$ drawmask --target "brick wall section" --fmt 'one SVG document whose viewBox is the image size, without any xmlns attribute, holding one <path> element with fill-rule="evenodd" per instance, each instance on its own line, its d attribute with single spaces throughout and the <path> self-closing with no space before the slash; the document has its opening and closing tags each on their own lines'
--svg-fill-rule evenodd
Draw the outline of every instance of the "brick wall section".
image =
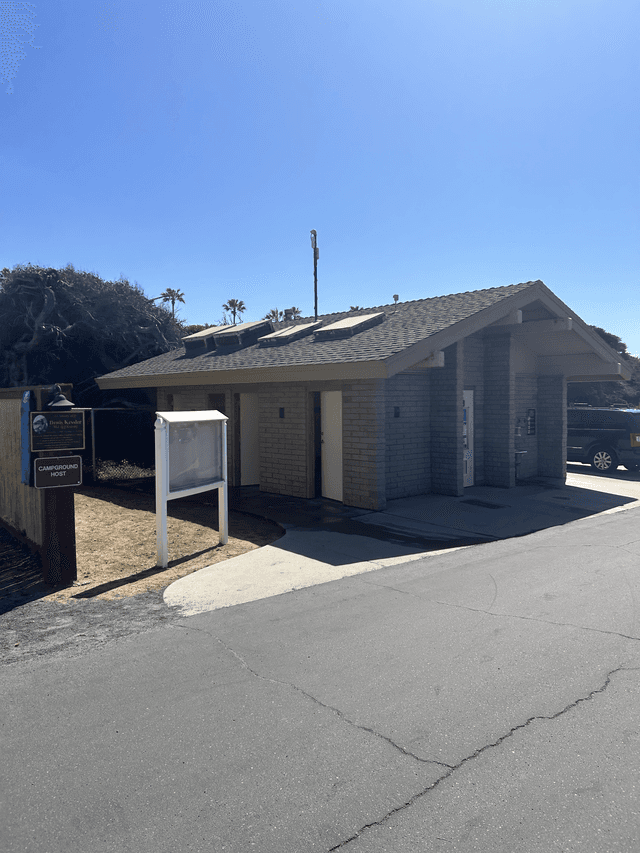
<svg viewBox="0 0 640 853">
<path fill-rule="evenodd" d="M 525 455 L 521 456 L 516 472 L 518 480 L 524 480 L 538 475 L 538 445 L 537 376 L 532 374 L 517 373 L 515 381 L 515 410 L 516 426 L 520 431 L 520 436 L 515 435 L 515 451 L 526 451 Z M 531 408 L 536 409 L 536 435 L 527 435 L 527 410 Z"/>
<path fill-rule="evenodd" d="M 538 444 L 538 475 L 565 483 L 566 478 L 566 450 L 567 428 L 566 383 L 564 376 L 558 375 L 543 375 L 538 377 L 538 399 L 537 422 Z"/>
<path fill-rule="evenodd" d="M 386 382 L 385 430 L 386 450 L 386 500 L 428 493 L 430 488 L 429 380 L 427 371 L 398 374 Z"/>
<path fill-rule="evenodd" d="M 385 380 L 364 380 L 357 382 L 345 383 L 343 387 L 343 504 L 375 510 L 382 510 L 386 503 L 385 473 L 385 401 L 386 393 Z"/>
<path fill-rule="evenodd" d="M 484 359 L 485 364 L 484 379 L 484 472 L 486 484 L 506 488 L 515 486 L 515 403 L 514 399 L 515 379 L 513 368 L 513 346 L 510 334 L 501 335 L 490 335 L 485 338 Z"/>
<path fill-rule="evenodd" d="M 464 339 L 464 364 L 463 389 L 474 391 L 473 439 L 474 485 L 482 485 L 484 481 L 484 341 L 480 335 L 474 335 Z"/>
<path fill-rule="evenodd" d="M 434 368 L 429 371 L 430 383 L 430 421 L 431 443 L 430 453 L 431 471 L 431 491 L 438 494 L 455 495 L 463 495 L 462 424 L 463 371 L 463 346 L 461 342 L 444 349 L 446 365 L 442 368 Z"/>
<path fill-rule="evenodd" d="M 266 386 L 259 394 L 260 408 L 260 490 L 304 498 L 309 497 L 309 470 L 308 437 L 310 420 L 309 395 L 305 387 L 300 385 L 288 385 L 283 383 Z M 284 408 L 284 418 L 280 418 L 280 408 Z"/>
</svg>

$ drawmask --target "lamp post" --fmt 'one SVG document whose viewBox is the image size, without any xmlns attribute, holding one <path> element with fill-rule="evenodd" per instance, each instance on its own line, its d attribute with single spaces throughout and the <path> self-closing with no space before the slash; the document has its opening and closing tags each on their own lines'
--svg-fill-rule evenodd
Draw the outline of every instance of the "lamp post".
<svg viewBox="0 0 640 853">
<path fill-rule="evenodd" d="M 311 243 L 314 255 L 314 312 L 316 322 L 318 317 L 318 305 L 317 282 L 317 263 L 319 256 L 319 249 L 317 246 L 317 234 L 316 230 L 311 230 Z"/>
</svg>

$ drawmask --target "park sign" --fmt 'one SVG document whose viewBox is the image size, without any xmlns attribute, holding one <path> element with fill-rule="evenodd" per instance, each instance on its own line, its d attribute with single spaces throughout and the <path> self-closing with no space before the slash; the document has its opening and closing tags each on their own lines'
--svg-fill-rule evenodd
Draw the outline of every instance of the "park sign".
<svg viewBox="0 0 640 853">
<path fill-rule="evenodd" d="M 84 411 L 54 411 L 30 412 L 30 446 L 32 452 L 37 452 L 67 450 L 80 450 L 85 449 Z"/>
<path fill-rule="evenodd" d="M 78 456 L 64 456 L 62 457 L 41 457 L 34 460 L 35 487 L 39 489 L 82 485 L 82 458 Z"/>
</svg>

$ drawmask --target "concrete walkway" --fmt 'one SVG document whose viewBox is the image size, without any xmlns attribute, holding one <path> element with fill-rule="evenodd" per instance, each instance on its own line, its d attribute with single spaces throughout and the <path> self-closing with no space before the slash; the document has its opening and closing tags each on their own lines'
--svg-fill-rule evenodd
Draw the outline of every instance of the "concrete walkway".
<svg viewBox="0 0 640 853">
<path fill-rule="evenodd" d="M 390 501 L 384 512 L 369 512 L 326 501 L 303 501 L 249 490 L 235 506 L 275 520 L 285 527 L 285 535 L 275 543 L 198 571 L 175 582 L 165 590 L 164 599 L 167 605 L 178 608 L 186 616 L 244 603 L 458 549 L 519 536 L 597 514 L 615 512 L 640 505 L 640 484 L 638 475 L 619 472 L 617 478 L 605 478 L 581 472 L 569 474 L 564 488 L 541 483 L 522 485 L 510 490 L 490 487 L 468 487 L 462 497 L 428 495 Z"/>
</svg>

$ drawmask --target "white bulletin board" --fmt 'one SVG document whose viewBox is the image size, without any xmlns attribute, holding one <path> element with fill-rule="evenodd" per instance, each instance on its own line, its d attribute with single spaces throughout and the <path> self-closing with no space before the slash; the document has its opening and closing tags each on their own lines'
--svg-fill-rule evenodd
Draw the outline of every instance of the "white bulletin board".
<svg viewBox="0 0 640 853">
<path fill-rule="evenodd" d="M 165 569 L 168 565 L 167 520 L 167 501 L 217 488 L 219 512 L 219 540 L 222 545 L 228 543 L 227 459 L 226 446 L 227 418 L 218 411 L 204 411 L 156 412 L 155 433 L 156 476 L 156 515 L 158 566 Z"/>
</svg>

